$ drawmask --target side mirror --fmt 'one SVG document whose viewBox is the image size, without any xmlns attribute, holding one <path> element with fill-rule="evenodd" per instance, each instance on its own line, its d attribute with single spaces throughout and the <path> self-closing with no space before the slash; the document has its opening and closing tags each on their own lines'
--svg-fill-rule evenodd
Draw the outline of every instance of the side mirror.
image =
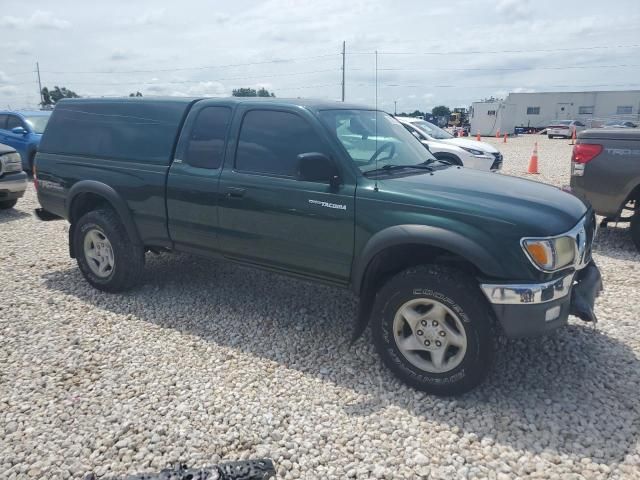
<svg viewBox="0 0 640 480">
<path fill-rule="evenodd" d="M 313 152 L 299 154 L 297 157 L 296 168 L 296 180 L 327 183 L 334 187 L 338 186 L 340 182 L 339 172 L 332 160 L 322 153 Z"/>
<path fill-rule="evenodd" d="M 16 127 L 15 127 L 11 130 L 12 132 L 13 133 L 17 135 L 25 135 L 29 132 L 26 129 L 20 126 Z"/>
</svg>

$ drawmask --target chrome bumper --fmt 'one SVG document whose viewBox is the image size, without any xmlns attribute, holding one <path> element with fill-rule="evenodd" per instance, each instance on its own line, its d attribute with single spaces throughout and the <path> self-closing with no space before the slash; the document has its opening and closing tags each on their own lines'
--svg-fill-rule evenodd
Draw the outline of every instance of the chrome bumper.
<svg viewBox="0 0 640 480">
<path fill-rule="evenodd" d="M 28 183 L 25 176 L 21 178 L 13 180 L 4 180 L 0 177 L 0 191 L 7 191 L 11 193 L 21 192 L 26 190 Z"/>
<path fill-rule="evenodd" d="M 565 277 L 545 283 L 535 284 L 480 284 L 481 288 L 488 300 L 494 304 L 540 304 L 560 299 L 566 296 L 570 293 L 575 273 L 571 273 Z"/>
</svg>

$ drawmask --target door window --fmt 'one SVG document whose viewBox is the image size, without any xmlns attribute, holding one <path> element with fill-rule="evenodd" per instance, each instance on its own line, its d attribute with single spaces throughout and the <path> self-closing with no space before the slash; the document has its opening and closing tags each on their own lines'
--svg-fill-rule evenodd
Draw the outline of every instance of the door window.
<svg viewBox="0 0 640 480">
<path fill-rule="evenodd" d="M 14 128 L 19 127 L 23 127 L 24 129 L 24 124 L 22 120 L 18 117 L 14 115 L 9 115 L 7 121 L 7 125 L 6 129 L 8 130 L 12 130 Z"/>
<path fill-rule="evenodd" d="M 5 114 L 0 114 L 0 129 L 6 129 L 7 115 Z"/>
<path fill-rule="evenodd" d="M 183 161 L 194 167 L 214 169 L 219 168 L 223 161 L 229 122 L 231 114 L 231 109 L 227 107 L 205 107 L 198 113 L 191 130 Z"/>
<path fill-rule="evenodd" d="M 236 170 L 246 172 L 267 174 L 281 176 L 293 176 L 295 171 L 296 159 L 299 154 L 313 152 L 328 153 L 323 142 L 309 123 L 298 115 L 286 112 L 262 110 L 253 110 L 246 113 L 243 120 L 239 137 L 235 163 Z"/>
</svg>

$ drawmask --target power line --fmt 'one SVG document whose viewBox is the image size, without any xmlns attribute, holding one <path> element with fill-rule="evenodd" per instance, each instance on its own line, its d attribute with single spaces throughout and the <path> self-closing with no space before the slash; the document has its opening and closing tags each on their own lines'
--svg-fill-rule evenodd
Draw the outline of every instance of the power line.
<svg viewBox="0 0 640 480">
<path fill-rule="evenodd" d="M 170 72 L 192 70 L 204 70 L 209 69 L 224 68 L 259 65 L 279 63 L 285 63 L 331 57 L 336 57 L 341 54 L 327 54 L 312 56 L 284 58 L 285 59 L 276 59 L 264 61 L 232 64 L 183 67 L 156 69 L 134 70 L 122 70 L 100 71 L 53 71 L 43 70 L 42 73 L 57 74 L 111 74 L 134 73 L 145 73 Z"/>
<path fill-rule="evenodd" d="M 378 55 L 458 55 L 481 54 L 499 54 L 522 53 L 548 53 L 574 51 L 583 51 L 603 49 L 632 48 L 640 48 L 640 44 L 634 44 L 632 45 L 593 46 L 587 47 L 555 48 L 553 49 L 534 49 L 512 50 L 479 50 L 473 51 L 469 50 L 465 51 L 436 51 L 414 52 L 390 52 L 378 51 Z M 349 52 L 349 55 L 375 55 L 375 52 Z"/>
<path fill-rule="evenodd" d="M 402 84 L 385 84 L 382 86 L 389 87 L 420 88 L 425 88 L 429 89 L 434 88 L 485 88 L 489 89 L 502 88 L 508 89 L 513 87 L 513 85 L 501 85 L 497 86 L 483 85 L 454 85 L 450 84 L 440 85 L 434 85 L 422 84 L 418 85 Z M 584 88 L 607 87 L 640 87 L 640 83 L 616 84 L 609 83 L 605 84 L 559 85 L 538 85 L 532 86 L 522 85 L 518 85 L 517 88 L 539 89 L 544 88 Z M 374 83 L 366 83 L 362 82 L 357 84 L 357 86 L 374 86 Z"/>
<path fill-rule="evenodd" d="M 520 71 L 543 70 L 555 70 L 578 69 L 601 68 L 607 68 L 640 67 L 640 64 L 619 64 L 615 65 L 586 65 L 564 66 L 538 67 L 504 67 L 488 68 L 480 67 L 460 68 L 438 67 L 428 67 L 406 68 L 399 67 L 389 68 L 380 68 L 379 71 L 436 71 L 440 70 L 455 71 Z M 367 69 L 353 69 L 351 70 L 365 70 Z"/>
</svg>

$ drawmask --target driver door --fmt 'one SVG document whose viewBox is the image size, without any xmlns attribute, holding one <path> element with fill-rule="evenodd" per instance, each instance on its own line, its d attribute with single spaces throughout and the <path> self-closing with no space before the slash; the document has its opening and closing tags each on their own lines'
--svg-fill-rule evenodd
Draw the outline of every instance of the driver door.
<svg viewBox="0 0 640 480">
<path fill-rule="evenodd" d="M 297 155 L 304 153 L 317 152 L 325 154 L 334 160 L 338 159 L 317 119 L 304 111 L 283 109 L 274 110 L 259 106 L 244 105 L 238 108 L 235 128 L 237 142 L 220 176 L 219 245 L 225 256 L 279 270 L 321 278 L 336 283 L 347 283 L 350 275 L 354 244 L 355 198 L 355 180 L 336 162 L 341 174 L 341 184 L 334 188 L 327 182 L 313 182 L 296 180 L 294 173 Z"/>
</svg>

